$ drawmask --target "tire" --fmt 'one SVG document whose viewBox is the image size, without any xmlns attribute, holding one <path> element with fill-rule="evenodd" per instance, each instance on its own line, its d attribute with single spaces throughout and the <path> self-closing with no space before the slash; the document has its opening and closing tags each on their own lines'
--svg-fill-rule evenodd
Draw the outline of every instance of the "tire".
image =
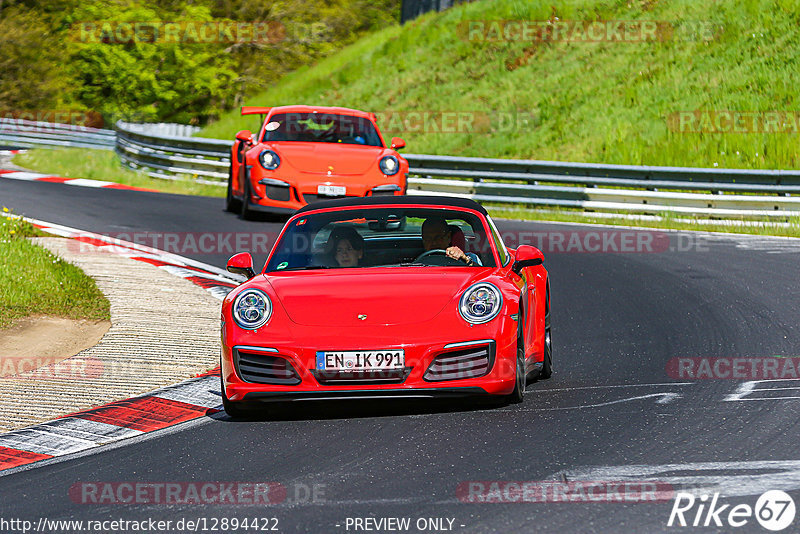
<svg viewBox="0 0 800 534">
<path fill-rule="evenodd" d="M 238 213 L 241 209 L 241 202 L 236 199 L 233 195 L 232 186 L 232 166 L 229 170 L 229 175 L 227 187 L 226 203 L 225 207 L 225 211 L 233 213 Z"/>
<path fill-rule="evenodd" d="M 552 375 L 552 348 L 551 337 L 550 316 L 549 311 L 545 317 L 545 329 L 544 352 L 544 356 L 542 368 L 538 378 L 542 379 L 549 379 Z"/>
<path fill-rule="evenodd" d="M 522 333 L 522 321 L 521 319 L 518 327 L 517 346 L 517 353 L 515 369 L 516 377 L 514 390 L 506 398 L 507 404 L 518 404 L 523 402 L 526 384 L 525 362 L 524 339 Z"/>
<path fill-rule="evenodd" d="M 223 401 L 223 406 L 224 410 L 228 416 L 235 419 L 247 416 L 250 412 L 243 407 L 241 403 L 232 401 L 227 398 L 222 377 L 220 377 L 221 396 Z"/>
<path fill-rule="evenodd" d="M 246 179 L 244 183 L 244 193 L 240 208 L 240 217 L 245 220 L 251 220 L 255 218 L 255 212 L 249 208 L 249 203 L 251 196 L 249 180 Z"/>
</svg>

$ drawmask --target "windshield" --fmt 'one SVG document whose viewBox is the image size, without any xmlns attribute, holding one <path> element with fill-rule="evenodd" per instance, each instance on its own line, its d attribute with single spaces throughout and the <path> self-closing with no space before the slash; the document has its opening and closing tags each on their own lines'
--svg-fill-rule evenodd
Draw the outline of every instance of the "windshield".
<svg viewBox="0 0 800 534">
<path fill-rule="evenodd" d="M 262 141 L 267 142 L 285 141 L 338 143 L 382 147 L 382 142 L 373 124 L 367 119 L 349 115 L 313 113 L 286 113 L 273 115 L 267 124 Z"/>
<path fill-rule="evenodd" d="M 461 268 L 495 267 L 492 241 L 487 239 L 483 219 L 470 213 L 451 209 L 433 208 L 399 208 L 367 208 L 312 214 L 292 221 L 274 248 L 264 272 L 310 269 L 333 269 L 375 267 L 399 267 L 416 268 L 428 266 L 451 266 Z M 468 262 L 448 257 L 443 250 L 453 246 L 459 247 L 472 261 Z"/>
</svg>

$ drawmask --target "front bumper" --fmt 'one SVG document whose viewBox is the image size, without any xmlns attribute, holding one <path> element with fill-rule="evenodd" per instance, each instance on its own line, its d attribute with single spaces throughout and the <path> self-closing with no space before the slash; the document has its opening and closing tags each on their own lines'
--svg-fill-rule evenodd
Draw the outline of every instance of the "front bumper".
<svg viewBox="0 0 800 534">
<path fill-rule="evenodd" d="M 221 368 L 227 399 L 234 401 L 273 401 L 387 397 L 394 398 L 418 398 L 455 397 L 479 395 L 507 395 L 513 390 L 516 376 L 517 324 L 510 316 L 501 316 L 488 325 L 470 327 L 466 325 L 444 327 L 440 331 L 449 333 L 446 340 L 441 334 L 424 339 L 411 340 L 408 327 L 384 327 L 386 336 L 341 329 L 314 328 L 312 337 L 311 331 L 267 339 L 262 335 L 240 331 L 228 323 L 224 329 Z M 315 369 L 317 351 L 370 350 L 383 350 L 402 349 L 405 355 L 405 370 L 393 379 L 385 380 L 386 374 L 376 373 L 331 374 L 323 375 Z M 426 374 L 437 357 L 470 350 L 469 347 L 491 347 L 491 363 L 481 376 L 462 375 L 432 376 Z M 256 383 L 240 367 L 240 347 L 249 347 L 250 359 L 259 349 L 265 357 L 285 359 L 292 366 L 292 384 Z M 397 339 L 404 339 L 404 343 L 390 342 Z M 289 338 L 307 340 L 300 343 Z"/>
<path fill-rule="evenodd" d="M 299 177 L 288 178 L 279 173 L 260 170 L 256 172 L 248 165 L 246 178 L 250 183 L 252 197 L 244 200 L 252 211 L 286 214 L 290 214 L 308 204 L 318 201 L 345 197 L 335 197 L 319 195 L 317 189 L 318 185 L 333 185 L 346 187 L 346 197 L 364 197 L 371 196 L 375 187 L 396 183 L 399 190 L 390 193 L 382 192 L 378 194 L 396 196 L 406 193 L 407 174 L 403 174 L 401 179 L 380 174 L 337 176 L 323 176 L 301 173 Z M 286 185 L 281 187 L 270 185 L 269 181 Z"/>
<path fill-rule="evenodd" d="M 398 389 L 359 389 L 328 391 L 302 391 L 280 392 L 251 392 L 244 395 L 243 400 L 267 403 L 272 402 L 301 402 L 306 401 L 368 399 L 439 399 L 473 397 L 489 395 L 485 389 L 476 386 L 453 388 L 446 387 L 432 388 Z"/>
</svg>

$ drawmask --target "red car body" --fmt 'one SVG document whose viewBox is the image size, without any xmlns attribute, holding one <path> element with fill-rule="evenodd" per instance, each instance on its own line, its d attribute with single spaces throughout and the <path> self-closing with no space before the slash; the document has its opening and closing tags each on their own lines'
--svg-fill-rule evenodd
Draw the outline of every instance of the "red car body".
<svg viewBox="0 0 800 534">
<path fill-rule="evenodd" d="M 390 197 L 322 202 L 298 211 L 286 224 L 261 274 L 254 275 L 249 254 L 241 253 L 230 259 L 228 269 L 251 277 L 225 297 L 222 307 L 221 377 L 225 411 L 234 416 L 249 401 L 285 401 L 351 397 L 420 397 L 490 395 L 521 402 L 527 377 L 549 378 L 552 367 L 549 318 L 549 282 L 540 250 L 527 246 L 507 250 L 486 211 L 472 200 L 435 197 Z M 289 261 L 275 264 L 294 230 L 324 217 L 337 217 L 363 226 L 378 209 L 440 214 L 445 217 L 469 218 L 478 234 L 488 235 L 482 254 L 484 266 L 402 264 L 353 268 L 286 268 Z M 375 374 L 318 371 L 320 351 L 381 351 L 404 350 L 404 368 Z M 491 283 L 502 295 L 499 313 L 483 324 L 468 323 L 459 308 L 465 292 L 480 283 Z M 253 290 L 261 291 L 271 302 L 271 314 L 267 323 L 256 329 L 242 328 L 232 314 L 236 305 Z M 411 247 L 419 247 L 416 234 L 404 227 L 397 232 L 375 233 L 374 243 L 383 246 L 395 241 Z"/>
<path fill-rule="evenodd" d="M 232 147 L 226 210 L 240 213 L 243 218 L 249 218 L 257 212 L 288 214 L 312 202 L 333 198 L 404 194 L 407 187 L 408 162 L 396 152 L 406 145 L 401 138 L 393 138 L 387 146 L 377 126 L 375 114 L 341 107 L 316 107 L 295 105 L 269 108 L 242 107 L 242 115 L 257 114 L 266 116 L 256 135 L 246 130 L 239 132 Z M 269 152 L 270 164 L 265 165 L 261 155 Z M 382 164 L 386 160 L 392 160 L 389 170 Z"/>
</svg>

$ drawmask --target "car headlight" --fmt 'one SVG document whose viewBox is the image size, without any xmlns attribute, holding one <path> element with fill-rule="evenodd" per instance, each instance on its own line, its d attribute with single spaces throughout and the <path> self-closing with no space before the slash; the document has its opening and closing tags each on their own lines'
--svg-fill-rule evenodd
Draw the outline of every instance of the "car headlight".
<svg viewBox="0 0 800 534">
<path fill-rule="evenodd" d="M 263 150 L 259 155 L 259 161 L 262 167 L 268 170 L 274 170 L 279 166 L 281 162 L 279 156 L 274 151 L 270 150 Z"/>
<path fill-rule="evenodd" d="M 502 306 L 502 296 L 498 288 L 492 284 L 483 282 L 475 284 L 468 288 L 461 297 L 459 305 L 459 311 L 462 317 L 468 322 L 474 324 L 482 324 L 490 321 L 498 315 Z"/>
<path fill-rule="evenodd" d="M 389 155 L 380 159 L 379 163 L 379 167 L 382 172 L 386 175 L 390 176 L 396 174 L 399 170 L 400 167 L 398 159 L 395 156 Z"/>
<path fill-rule="evenodd" d="M 233 302 L 232 311 L 232 315 L 237 325 L 244 329 L 253 330 L 262 326 L 271 318 L 272 306 L 270 299 L 264 292 L 254 289 L 248 289 L 239 294 Z"/>
</svg>

